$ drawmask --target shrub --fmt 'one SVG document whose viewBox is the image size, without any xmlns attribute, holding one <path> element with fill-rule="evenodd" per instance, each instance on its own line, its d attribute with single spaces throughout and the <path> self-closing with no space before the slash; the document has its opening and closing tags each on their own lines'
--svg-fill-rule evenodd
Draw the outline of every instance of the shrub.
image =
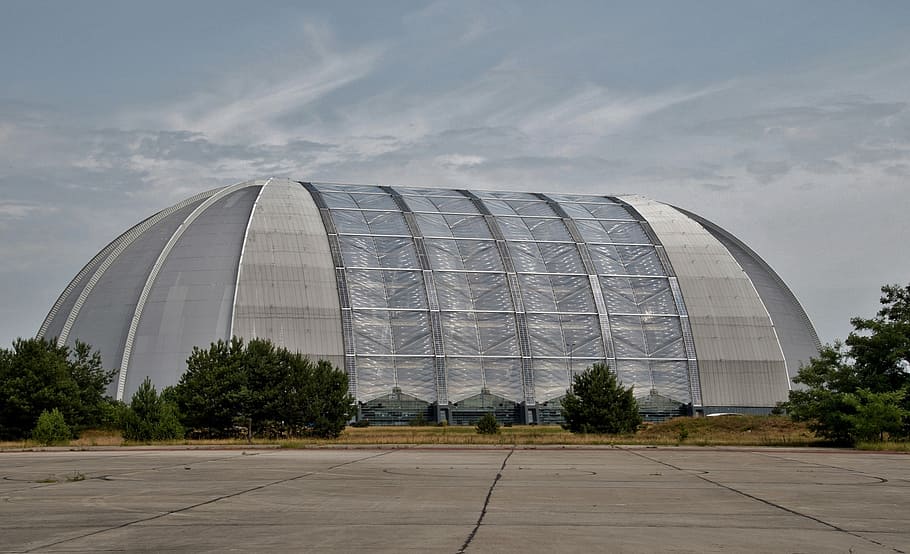
<svg viewBox="0 0 910 554">
<path fill-rule="evenodd" d="M 123 427 L 123 437 L 127 440 L 143 442 L 162 440 L 170 440 L 183 437 L 184 431 L 177 414 L 176 406 L 159 396 L 156 389 L 147 377 L 134 394 L 124 416 Z"/>
<path fill-rule="evenodd" d="M 479 419 L 475 427 L 478 434 L 499 434 L 499 424 L 492 412 L 487 412 Z"/>
<path fill-rule="evenodd" d="M 416 427 L 420 427 L 427 426 L 428 423 L 423 413 L 419 413 L 408 422 L 409 426 Z"/>
<path fill-rule="evenodd" d="M 36 425 L 32 432 L 32 438 L 39 443 L 46 446 L 57 444 L 67 443 L 72 437 L 72 432 L 70 428 L 66 423 L 62 413 L 59 409 L 55 408 L 49 412 L 46 410 L 41 413 L 39 417 Z"/>
<path fill-rule="evenodd" d="M 634 396 L 632 387 L 625 388 L 606 364 L 596 363 L 586 371 L 574 376 L 572 386 L 562 401 L 562 413 L 565 420 L 564 428 L 574 433 L 597 433 L 614 434 L 634 432 L 642 422 Z"/>
</svg>

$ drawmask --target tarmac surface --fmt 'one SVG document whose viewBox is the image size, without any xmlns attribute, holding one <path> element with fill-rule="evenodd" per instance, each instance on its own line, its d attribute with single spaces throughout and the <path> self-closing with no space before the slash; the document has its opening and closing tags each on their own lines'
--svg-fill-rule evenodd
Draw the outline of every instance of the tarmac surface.
<svg viewBox="0 0 910 554">
<path fill-rule="evenodd" d="M 355 552 L 910 552 L 910 459 L 909 455 L 813 449 L 620 448 L 510 449 L 428 447 L 399 449 L 248 450 L 124 449 L 92 451 L 0 452 L 0 552 L 182 551 L 187 552 Z"/>
</svg>

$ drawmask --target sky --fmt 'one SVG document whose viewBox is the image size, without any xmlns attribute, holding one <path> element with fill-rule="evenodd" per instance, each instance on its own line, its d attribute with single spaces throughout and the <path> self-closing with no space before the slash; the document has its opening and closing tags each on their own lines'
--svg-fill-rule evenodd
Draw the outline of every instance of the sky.
<svg viewBox="0 0 910 554">
<path fill-rule="evenodd" d="M 599 194 L 641 194 L 690 210 L 724 227 L 758 252 L 792 288 L 826 343 L 849 334 L 851 317 L 874 315 L 882 284 L 910 282 L 910 1 L 535 2 L 531 1 L 340 2 L 124 1 L 57 2 L 6 0 L 0 6 L 0 347 L 35 333 L 60 292 L 97 251 L 136 222 L 195 193 L 223 185 L 269 176 L 332 182 Z"/>
</svg>

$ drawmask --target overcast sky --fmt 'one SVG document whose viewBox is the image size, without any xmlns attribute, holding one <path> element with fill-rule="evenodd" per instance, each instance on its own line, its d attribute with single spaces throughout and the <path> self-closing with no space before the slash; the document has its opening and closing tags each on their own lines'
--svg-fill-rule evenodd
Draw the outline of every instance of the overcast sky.
<svg viewBox="0 0 910 554">
<path fill-rule="evenodd" d="M 639 193 L 683 207 L 718 223 L 755 249 L 795 291 L 825 343 L 850 332 L 849 317 L 875 313 L 882 283 L 910 283 L 910 1 L 665 2 L 265 2 L 52 2 L 7 0 L 0 5 L 0 346 L 33 334 L 65 285 L 99 249 L 136 222 L 198 191 L 259 177 L 286 176 L 301 180 L 612 194 Z"/>
</svg>

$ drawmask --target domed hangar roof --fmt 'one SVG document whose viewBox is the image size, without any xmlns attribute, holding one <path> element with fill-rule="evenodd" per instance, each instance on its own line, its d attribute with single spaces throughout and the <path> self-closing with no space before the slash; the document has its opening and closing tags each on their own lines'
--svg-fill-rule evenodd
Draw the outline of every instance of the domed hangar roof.
<svg viewBox="0 0 910 554">
<path fill-rule="evenodd" d="M 193 347 L 234 336 L 267 338 L 294 351 L 329 360 L 348 371 L 352 393 L 363 403 L 395 391 L 432 404 L 449 405 L 485 391 L 528 407 L 563 396 L 573 373 L 604 359 L 639 396 L 654 394 L 710 411 L 733 407 L 766 409 L 785 399 L 798 366 L 818 351 L 818 339 L 808 317 L 786 285 L 759 256 L 727 231 L 693 214 L 641 196 L 586 195 L 327 184 L 273 179 L 252 181 L 201 193 L 149 217 L 110 243 L 80 271 L 54 304 L 38 334 L 69 344 L 78 338 L 100 349 L 105 365 L 119 370 L 110 394 L 127 400 L 147 375 L 159 388 L 178 382 Z"/>
</svg>

